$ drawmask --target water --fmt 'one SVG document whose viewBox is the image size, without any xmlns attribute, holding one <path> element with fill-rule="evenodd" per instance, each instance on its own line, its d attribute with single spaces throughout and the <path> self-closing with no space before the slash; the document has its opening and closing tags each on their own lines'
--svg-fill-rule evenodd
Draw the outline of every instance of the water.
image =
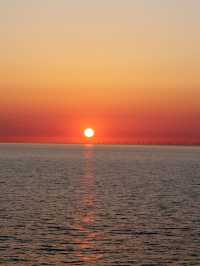
<svg viewBox="0 0 200 266">
<path fill-rule="evenodd" d="M 124 265 L 158 266 L 173 265 L 200 265 L 200 148 L 196 147 L 129 146 L 114 146 L 44 145 L 0 144 L 0 263 L 5 266 L 9 265 L 24 266 L 54 265 L 58 266 L 67 265 Z"/>
</svg>

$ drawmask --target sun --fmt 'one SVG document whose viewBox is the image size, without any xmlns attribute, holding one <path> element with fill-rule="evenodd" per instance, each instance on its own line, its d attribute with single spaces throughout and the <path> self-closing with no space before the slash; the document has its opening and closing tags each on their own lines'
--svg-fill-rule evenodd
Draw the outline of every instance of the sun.
<svg viewBox="0 0 200 266">
<path fill-rule="evenodd" d="M 95 134 L 95 131 L 91 128 L 86 128 L 84 131 L 84 136 L 88 138 L 92 138 Z"/>
</svg>

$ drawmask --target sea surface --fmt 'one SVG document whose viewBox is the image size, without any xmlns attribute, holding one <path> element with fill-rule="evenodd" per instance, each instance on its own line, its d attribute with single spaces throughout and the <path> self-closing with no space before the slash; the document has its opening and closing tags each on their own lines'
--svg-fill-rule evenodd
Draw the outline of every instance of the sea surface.
<svg viewBox="0 0 200 266">
<path fill-rule="evenodd" d="M 131 265 L 142 266 L 155 266 L 200 265 L 200 147 L 100 145 L 64 145 L 0 144 L 0 263 L 4 266 L 10 265 L 21 266 L 60 266 L 64 265 L 103 266 L 127 266 Z"/>
</svg>

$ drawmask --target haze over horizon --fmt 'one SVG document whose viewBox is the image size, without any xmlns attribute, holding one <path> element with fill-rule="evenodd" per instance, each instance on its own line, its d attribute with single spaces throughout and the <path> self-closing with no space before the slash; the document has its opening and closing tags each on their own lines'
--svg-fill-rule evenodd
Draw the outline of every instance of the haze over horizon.
<svg viewBox="0 0 200 266">
<path fill-rule="evenodd" d="M 195 0 L 143 1 L 104 1 L 76 0 L 72 2 L 66 1 L 27 1 L 21 0 L 15 1 L 8 0 L 0 3 L 0 34 L 1 38 L 0 49 L 0 142 L 34 142 L 79 143 L 85 141 L 82 133 L 85 127 L 94 127 L 96 134 L 94 143 L 153 143 L 200 144 L 200 71 L 200 15 L 200 2 Z"/>
</svg>

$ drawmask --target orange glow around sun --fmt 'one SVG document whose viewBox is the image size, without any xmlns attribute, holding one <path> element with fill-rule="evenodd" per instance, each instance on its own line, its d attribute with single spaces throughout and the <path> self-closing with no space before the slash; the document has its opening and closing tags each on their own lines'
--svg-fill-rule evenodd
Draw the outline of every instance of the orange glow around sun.
<svg viewBox="0 0 200 266">
<path fill-rule="evenodd" d="M 88 138 L 92 138 L 95 134 L 94 130 L 91 128 L 86 128 L 84 131 L 84 136 Z"/>
</svg>

